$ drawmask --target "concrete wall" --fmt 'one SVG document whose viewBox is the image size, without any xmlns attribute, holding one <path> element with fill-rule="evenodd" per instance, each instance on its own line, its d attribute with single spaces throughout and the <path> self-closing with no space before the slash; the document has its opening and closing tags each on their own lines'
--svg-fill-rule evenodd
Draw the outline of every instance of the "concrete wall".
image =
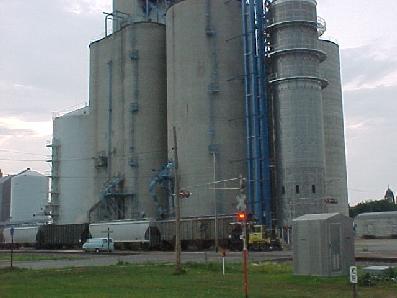
<svg viewBox="0 0 397 298">
<path fill-rule="evenodd" d="M 57 154 L 57 158 L 54 162 L 57 168 L 57 176 L 53 182 L 58 184 L 57 192 L 52 195 L 53 201 L 55 200 L 58 206 L 58 216 L 54 217 L 56 224 L 79 224 L 88 222 L 88 211 L 95 202 L 93 196 L 93 185 L 94 161 L 93 150 L 94 132 L 92 128 L 92 118 L 88 107 L 87 107 L 54 119 L 53 126 L 53 142 L 56 146 Z"/>
<path fill-rule="evenodd" d="M 167 12 L 167 78 L 168 116 L 168 149 L 174 148 L 172 128 L 176 126 L 178 142 L 180 184 L 182 188 L 188 188 L 193 194 L 190 198 L 182 202 L 182 216 L 213 215 L 215 208 L 214 203 L 216 195 L 218 213 L 230 213 L 235 212 L 237 193 L 232 191 L 212 191 L 206 184 L 214 180 L 219 180 L 237 177 L 241 174 L 246 175 L 245 131 L 243 85 L 243 57 L 241 37 L 241 23 L 240 2 L 217 0 L 207 1 L 188 0 L 175 3 Z M 169 151 L 170 159 L 174 153 Z"/>
<path fill-rule="evenodd" d="M 327 54 L 327 59 L 320 64 L 320 73 L 328 82 L 328 86 L 322 91 L 323 105 L 323 111 L 326 165 L 326 196 L 337 199 L 338 204 L 329 206 L 329 212 L 339 212 L 348 216 L 348 201 L 347 178 L 345 148 L 344 123 L 340 66 L 339 46 L 331 41 L 321 40 L 319 44 L 321 50 Z"/>
<path fill-rule="evenodd" d="M 270 81 L 273 95 L 277 154 L 277 187 L 275 196 L 279 203 L 279 212 L 278 217 L 282 225 L 290 225 L 294 211 L 289 209 L 297 207 L 300 199 L 322 199 L 325 194 L 325 154 L 323 120 L 322 93 L 323 82 L 320 78 L 319 71 L 320 61 L 325 58 L 323 53 L 318 50 L 316 2 L 307 0 L 279 0 L 273 2 L 270 9 L 272 22 L 269 26 L 272 46 L 271 61 L 271 72 Z"/>
<path fill-rule="evenodd" d="M 91 54 L 90 67 L 90 105 L 94 122 L 95 138 L 94 143 L 95 155 L 97 162 L 95 177 L 94 197 L 98 202 L 103 198 L 101 194 L 106 183 L 117 177 L 122 179 L 121 185 L 117 191 L 119 195 L 113 199 L 119 206 L 119 211 L 110 219 L 153 217 L 157 214 L 157 207 L 148 191 L 149 183 L 153 175 L 153 170 L 159 169 L 167 160 L 166 97 L 166 77 L 165 26 L 154 23 L 137 23 L 126 27 L 109 36 L 90 45 Z M 107 166 L 100 166 L 98 162 L 101 156 L 107 157 Z M 160 203 L 164 205 L 167 198 L 160 194 Z"/>
</svg>

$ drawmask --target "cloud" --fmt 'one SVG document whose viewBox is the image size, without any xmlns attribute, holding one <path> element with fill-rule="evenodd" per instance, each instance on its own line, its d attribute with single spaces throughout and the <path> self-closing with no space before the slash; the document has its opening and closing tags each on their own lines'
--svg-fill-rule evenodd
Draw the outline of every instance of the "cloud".
<svg viewBox="0 0 397 298">
<path fill-rule="evenodd" d="M 14 129 L 0 125 L 0 136 L 29 136 L 35 133 L 33 132 L 35 131 L 28 129 Z"/>
<path fill-rule="evenodd" d="M 391 86 L 389 87 L 378 87 L 371 89 L 366 89 L 352 90 L 344 93 L 345 120 L 349 186 L 349 195 L 351 203 L 356 203 L 363 200 L 370 199 L 377 199 L 382 197 L 388 184 L 397 189 L 397 151 L 394 149 L 397 148 L 397 106 L 395 103 L 395 94 L 397 94 L 397 86 Z"/>
<path fill-rule="evenodd" d="M 101 13 L 104 11 L 111 11 L 111 1 L 107 0 L 94 0 L 96 1 L 88 0 L 63 0 L 64 9 L 68 12 L 73 14 L 80 15 L 82 14 L 89 15 Z"/>
<path fill-rule="evenodd" d="M 29 121 L 25 121 L 15 117 L 0 117 L 0 136 L 3 131 L 3 135 L 24 135 L 28 134 L 33 137 L 47 137 L 51 135 L 52 131 L 52 121 L 35 121 L 37 122 Z M 9 134 L 13 132 L 15 134 Z"/>
<path fill-rule="evenodd" d="M 13 116 L 29 121 L 35 121 L 50 120 L 53 112 L 61 111 L 68 107 L 76 106 L 88 102 L 89 54 L 88 44 L 96 37 L 103 36 L 104 27 L 103 23 L 102 6 L 106 2 L 110 7 L 112 1 L 100 1 L 38 0 L 33 1 L 15 0 L 5 0 L 0 11 L 0 16 L 2 20 L 2 35 L 0 67 L 0 99 L 1 105 L 0 116 Z M 77 15 L 66 11 L 67 3 L 80 3 L 84 13 Z"/>
<path fill-rule="evenodd" d="M 343 72 L 344 90 L 347 91 L 353 91 L 363 89 L 373 89 L 379 87 L 397 86 L 397 58 L 393 53 L 397 52 L 397 47 L 386 47 L 386 46 L 379 48 L 371 44 L 356 48 L 346 49 L 341 51 Z"/>
</svg>

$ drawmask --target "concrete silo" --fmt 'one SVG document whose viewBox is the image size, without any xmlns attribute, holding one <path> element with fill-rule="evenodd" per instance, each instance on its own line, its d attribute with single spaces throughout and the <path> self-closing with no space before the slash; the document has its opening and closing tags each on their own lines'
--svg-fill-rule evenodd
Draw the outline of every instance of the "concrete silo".
<svg viewBox="0 0 397 298">
<path fill-rule="evenodd" d="M 10 205 L 11 223 L 24 223 L 45 222 L 47 218 L 43 217 L 44 209 L 48 202 L 49 184 L 49 178 L 35 171 L 33 171 L 28 168 L 28 169 L 18 174 L 11 179 L 11 201 Z"/>
<path fill-rule="evenodd" d="M 325 194 L 325 157 L 323 119 L 322 90 L 326 85 L 325 81 L 320 78 L 319 69 L 320 62 L 325 59 L 325 54 L 318 49 L 317 13 L 315 0 L 274 0 L 270 7 L 270 22 L 268 26 L 271 43 L 271 69 L 270 82 L 274 105 L 275 128 L 277 172 L 276 195 L 279 199 L 279 212 L 278 216 L 282 225 L 291 224 L 292 218 L 308 213 L 318 213 L 316 200 L 322 199 Z M 307 204 L 308 200 L 312 200 L 312 204 Z M 301 204 L 303 198 L 305 203 Z M 314 210 L 310 210 L 312 205 Z"/>
<path fill-rule="evenodd" d="M 327 54 L 327 58 L 324 62 L 320 64 L 320 70 L 321 76 L 325 78 L 328 82 L 328 86 L 322 91 L 323 103 L 324 131 L 325 143 L 326 169 L 326 196 L 337 200 L 337 204 L 331 204 L 328 206 L 329 212 L 339 212 L 348 216 L 348 200 L 347 179 L 346 164 L 345 147 L 344 124 L 340 64 L 339 46 L 335 43 L 327 40 L 320 40 L 320 49 Z"/>
<path fill-rule="evenodd" d="M 92 123 L 89 108 L 86 107 L 53 119 L 53 142 L 51 146 L 53 151 L 52 160 L 52 177 L 51 206 L 53 206 L 52 215 L 55 223 L 60 224 L 79 224 L 88 222 L 88 211 L 95 202 L 92 195 L 93 191 L 93 176 L 94 168 L 93 149 L 94 133 L 92 129 Z"/>
<path fill-rule="evenodd" d="M 93 121 L 94 136 L 95 180 L 93 195 L 97 202 L 90 209 L 90 221 L 132 218 L 153 217 L 158 216 L 167 200 L 165 195 L 159 195 L 157 204 L 149 193 L 149 186 L 154 170 L 159 169 L 161 165 L 167 162 L 166 97 L 166 71 L 165 26 L 157 23 L 143 22 L 127 25 L 120 30 L 90 45 L 90 104 Z"/>
<path fill-rule="evenodd" d="M 173 129 L 174 125 L 177 132 L 180 186 L 193 192 L 193 196 L 181 204 L 182 216 L 214 215 L 215 211 L 215 201 L 217 201 L 217 213 L 235 213 L 236 192 L 228 191 L 215 191 L 213 185 L 207 185 L 210 181 L 234 178 L 241 174 L 246 175 L 246 148 L 243 79 L 243 54 L 241 38 L 241 5 L 239 1 L 208 0 L 186 0 L 177 2 L 168 9 L 166 18 L 167 34 L 167 82 L 168 148 L 174 148 Z M 170 159 L 173 151 L 169 151 Z"/>
<path fill-rule="evenodd" d="M 10 218 L 10 212 L 11 192 L 11 181 L 12 177 L 15 177 L 12 175 L 8 175 L 10 176 L 5 176 L 0 178 L 0 222 L 9 222 Z"/>
</svg>

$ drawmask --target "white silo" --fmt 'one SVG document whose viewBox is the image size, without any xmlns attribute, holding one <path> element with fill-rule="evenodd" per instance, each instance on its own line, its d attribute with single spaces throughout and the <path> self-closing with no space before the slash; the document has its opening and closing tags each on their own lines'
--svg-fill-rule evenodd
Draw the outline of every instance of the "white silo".
<svg viewBox="0 0 397 298">
<path fill-rule="evenodd" d="M 52 187 L 51 195 L 53 210 L 53 218 L 56 224 L 78 224 L 88 222 L 88 212 L 93 203 L 93 199 L 92 195 L 94 162 L 93 155 L 93 132 L 90 114 L 89 107 L 82 108 L 54 119 L 53 126 L 53 132 Z"/>
<path fill-rule="evenodd" d="M 11 220 L 12 223 L 28 223 L 45 221 L 45 217 L 43 215 L 44 208 L 48 202 L 49 182 L 48 177 L 41 174 L 28 168 L 11 179 L 11 202 L 10 206 Z"/>
</svg>

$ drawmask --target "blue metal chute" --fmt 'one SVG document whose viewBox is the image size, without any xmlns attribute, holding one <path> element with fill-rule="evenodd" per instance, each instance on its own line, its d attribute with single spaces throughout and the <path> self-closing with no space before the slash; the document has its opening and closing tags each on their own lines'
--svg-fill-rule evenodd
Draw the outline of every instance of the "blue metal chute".
<svg viewBox="0 0 397 298">
<path fill-rule="evenodd" d="M 270 170 L 269 127 L 267 84 L 268 80 L 267 76 L 266 61 L 266 36 L 265 36 L 267 9 L 269 1 L 257 0 L 244 0 L 242 3 L 242 22 L 244 53 L 245 100 L 246 118 L 247 146 L 248 180 L 248 196 L 249 208 L 258 222 L 272 228 L 271 199 Z"/>
</svg>

